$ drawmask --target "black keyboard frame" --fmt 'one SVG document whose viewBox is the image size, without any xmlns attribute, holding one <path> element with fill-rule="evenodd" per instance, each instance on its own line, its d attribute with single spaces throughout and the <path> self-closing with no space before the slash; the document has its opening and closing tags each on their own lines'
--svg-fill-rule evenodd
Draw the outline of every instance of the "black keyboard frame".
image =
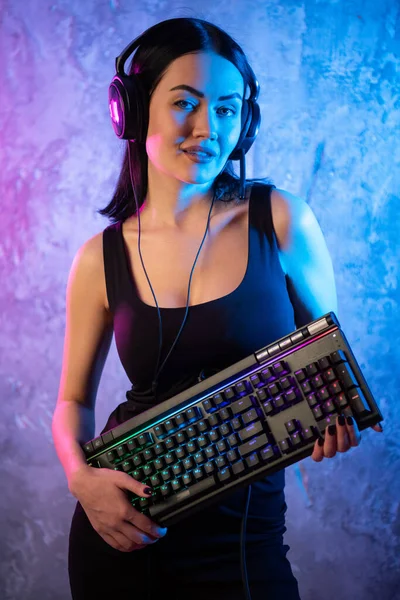
<svg viewBox="0 0 400 600">
<path fill-rule="evenodd" d="M 356 421 L 360 431 L 372 426 L 384 419 L 363 375 L 347 340 L 334 313 L 330 312 L 276 341 L 264 347 L 240 361 L 200 382 L 180 393 L 134 417 L 109 431 L 82 445 L 89 465 L 100 468 L 112 468 L 105 457 L 107 452 L 151 429 L 177 414 L 211 398 L 224 389 L 280 361 L 287 361 L 291 367 L 291 377 L 294 371 L 337 351 L 343 351 L 368 406 L 368 410 L 361 413 L 348 409 L 343 410 L 344 414 L 352 414 Z M 240 487 L 246 486 L 293 464 L 311 455 L 316 438 L 310 441 L 275 460 L 223 484 L 200 497 L 187 502 L 179 503 L 165 515 L 151 519 L 159 524 L 167 527 L 220 500 Z M 304 396 L 302 401 L 284 410 L 287 419 L 296 406 L 309 406 Z M 274 415 L 270 417 L 266 416 L 263 408 L 263 422 L 272 422 Z M 319 428 L 319 435 L 324 436 L 326 423 L 324 420 L 324 428 Z M 318 420 L 313 425 L 317 434 Z M 256 395 L 253 391 L 246 395 Z M 203 418 L 210 416 L 205 412 Z M 154 443 L 161 441 L 154 438 Z M 301 365 L 298 359 L 302 356 Z"/>
</svg>

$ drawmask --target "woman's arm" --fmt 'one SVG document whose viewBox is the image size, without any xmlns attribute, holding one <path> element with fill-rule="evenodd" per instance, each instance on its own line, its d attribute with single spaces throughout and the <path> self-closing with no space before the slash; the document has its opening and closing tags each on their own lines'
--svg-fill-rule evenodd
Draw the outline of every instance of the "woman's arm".
<svg viewBox="0 0 400 600">
<path fill-rule="evenodd" d="M 80 444 L 94 437 L 95 421 L 94 413 L 96 394 L 101 374 L 109 349 L 112 337 L 112 319 L 107 307 L 107 302 L 102 252 L 102 233 L 87 242 L 78 252 L 73 262 L 67 286 L 65 342 L 61 378 L 57 403 L 53 419 L 53 436 L 57 452 L 65 471 L 70 489 L 76 472 L 87 464 Z"/>
<path fill-rule="evenodd" d="M 296 327 L 304 325 L 328 312 L 333 311 L 338 317 L 337 297 L 333 267 L 331 258 L 322 231 L 312 210 L 305 201 L 282 190 L 273 190 L 271 197 L 271 205 L 274 228 L 278 244 L 281 263 L 287 276 L 288 291 L 295 313 Z"/>
</svg>

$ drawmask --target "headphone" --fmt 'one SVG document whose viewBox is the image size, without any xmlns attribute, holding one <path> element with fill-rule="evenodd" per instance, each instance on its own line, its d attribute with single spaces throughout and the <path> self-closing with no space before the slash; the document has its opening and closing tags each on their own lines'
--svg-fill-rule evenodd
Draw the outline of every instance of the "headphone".
<svg viewBox="0 0 400 600">
<path fill-rule="evenodd" d="M 126 140 L 134 140 L 138 143 L 144 144 L 146 140 L 148 120 L 148 109 L 149 101 L 139 77 L 134 73 L 127 75 L 124 69 L 126 62 L 143 39 L 143 33 L 128 45 L 116 59 L 115 64 L 116 73 L 113 78 L 109 87 L 109 109 L 113 128 L 118 138 Z M 260 108 L 257 102 L 259 91 L 259 83 L 251 70 L 253 80 L 250 84 L 250 97 L 243 102 L 242 115 L 242 127 L 240 136 L 236 146 L 229 157 L 230 160 L 240 160 L 242 153 L 246 154 L 256 139 L 259 130 L 261 119 Z"/>
<path fill-rule="evenodd" d="M 118 138 L 144 144 L 146 140 L 149 114 L 149 99 L 139 78 L 135 73 L 127 75 L 124 69 L 127 60 L 142 42 L 144 33 L 128 45 L 116 59 L 115 66 L 116 72 L 109 87 L 109 109 L 113 128 Z M 245 155 L 253 144 L 258 133 L 261 119 L 259 106 L 257 100 L 259 93 L 259 83 L 251 70 L 252 78 L 250 85 L 250 97 L 244 100 L 242 110 L 242 127 L 238 142 L 228 158 L 232 160 L 240 160 L 241 180 L 241 188 L 240 197 L 244 197 L 245 165 Z M 162 343 L 162 321 L 158 303 L 145 268 L 140 250 L 140 213 L 134 188 L 131 167 L 130 143 L 128 145 L 130 174 L 138 213 L 139 236 L 138 241 L 140 259 L 157 307 L 159 323 L 159 340 L 158 357 L 152 384 L 152 391 L 156 400 L 158 378 L 166 362 L 174 348 L 180 336 L 188 316 L 190 288 L 193 271 L 207 234 L 212 210 L 215 199 L 215 192 L 209 210 L 205 232 L 190 273 L 185 314 L 177 335 L 166 357 L 160 366 Z M 198 378 L 204 378 L 202 371 Z"/>
</svg>

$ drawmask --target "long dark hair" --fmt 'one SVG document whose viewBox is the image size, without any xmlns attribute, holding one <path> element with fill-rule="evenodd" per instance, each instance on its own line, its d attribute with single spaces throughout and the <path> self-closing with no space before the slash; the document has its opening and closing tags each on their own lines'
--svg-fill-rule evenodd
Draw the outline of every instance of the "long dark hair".
<svg viewBox="0 0 400 600">
<path fill-rule="evenodd" d="M 231 62 L 242 75 L 246 87 L 253 91 L 255 84 L 254 74 L 242 49 L 232 37 L 215 25 L 197 18 L 176 18 L 163 21 L 151 27 L 142 34 L 140 43 L 132 59 L 128 74 L 134 73 L 139 78 L 146 93 L 150 96 L 170 63 L 181 56 L 189 53 L 201 51 L 213 51 Z M 108 205 L 98 212 L 114 222 L 124 220 L 137 212 L 132 185 L 132 178 L 139 209 L 142 205 L 147 192 L 148 176 L 148 160 L 145 145 L 127 141 L 121 170 L 113 196 Z M 232 161 L 228 160 L 223 170 L 215 179 L 213 186 L 215 199 L 227 202 L 237 199 L 237 193 L 239 179 L 235 173 Z"/>
</svg>

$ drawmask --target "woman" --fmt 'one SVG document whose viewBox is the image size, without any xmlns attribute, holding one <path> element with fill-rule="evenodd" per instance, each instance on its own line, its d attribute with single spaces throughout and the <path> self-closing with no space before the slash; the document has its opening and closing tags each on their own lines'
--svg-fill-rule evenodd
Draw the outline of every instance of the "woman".
<svg viewBox="0 0 400 600">
<path fill-rule="evenodd" d="M 196 382 L 198 376 L 222 369 L 328 311 L 338 311 L 332 265 L 321 230 L 310 208 L 302 200 L 268 185 L 244 180 L 244 156 L 257 134 L 257 83 L 241 49 L 227 34 L 211 24 L 195 19 L 172 19 L 150 28 L 138 40 L 130 71 L 135 80 L 133 122 L 121 123 L 114 89 L 111 94 L 111 112 L 117 134 L 124 138 L 123 127 L 134 127 L 124 135 L 130 140 L 115 195 L 103 213 L 116 222 L 84 244 L 75 257 L 68 283 L 66 337 L 62 375 L 53 428 L 55 444 L 67 476 L 69 488 L 78 501 L 71 528 L 69 562 L 70 579 L 73 599 L 171 597 L 239 600 L 244 597 L 240 568 L 240 526 L 246 490 L 235 492 L 228 499 L 164 530 L 130 506 L 126 491 L 148 498 L 148 486 L 124 473 L 87 467 L 80 444 L 94 437 L 94 414 L 96 391 L 114 331 L 120 359 L 132 383 L 132 389 L 110 417 L 103 432 Z M 253 484 L 247 524 L 246 559 L 252 600 L 299 600 L 299 591 L 286 556 L 289 546 L 282 544 L 285 527 L 284 471 Z M 360 437 L 356 427 L 341 420 L 331 428 L 323 446 L 316 443 L 312 457 L 318 461 L 358 445 Z M 241 159 L 242 182 L 234 176 L 230 158 Z M 243 141 L 243 126 L 251 110 L 253 122 Z"/>
</svg>

